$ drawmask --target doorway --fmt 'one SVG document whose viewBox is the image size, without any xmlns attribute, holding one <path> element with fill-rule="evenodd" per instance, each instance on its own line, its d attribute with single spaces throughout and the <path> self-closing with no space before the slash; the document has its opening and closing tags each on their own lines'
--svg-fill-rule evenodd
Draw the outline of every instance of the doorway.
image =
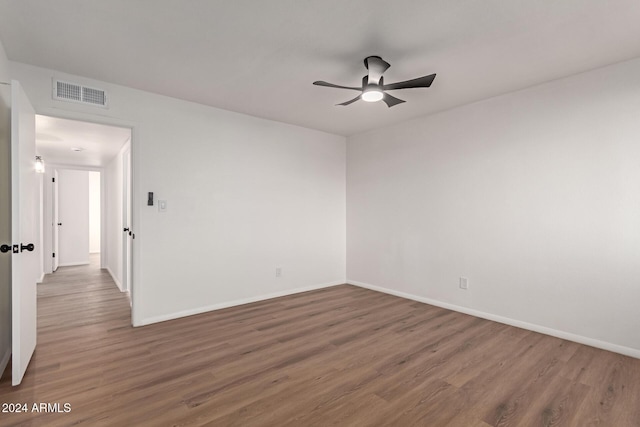
<svg viewBox="0 0 640 427">
<path fill-rule="evenodd" d="M 59 266 L 69 266 L 90 264 L 90 254 L 97 254 L 101 253 L 100 242 L 101 233 L 100 190 L 101 171 L 57 168 L 53 171 L 54 175 L 51 185 L 53 195 L 52 214 L 54 219 L 51 223 L 51 231 L 53 247 L 52 254 L 52 272 L 56 271 Z"/>
<path fill-rule="evenodd" d="M 45 274 L 54 274 L 58 268 L 85 265 L 105 269 L 113 278 L 120 291 L 130 294 L 132 287 L 131 273 L 132 268 L 131 245 L 132 236 L 122 231 L 126 228 L 132 231 L 131 208 L 132 191 L 131 168 L 131 129 L 101 124 L 41 115 L 36 115 L 36 150 L 45 162 L 44 182 L 51 184 L 43 186 L 44 219 L 43 264 Z"/>
</svg>

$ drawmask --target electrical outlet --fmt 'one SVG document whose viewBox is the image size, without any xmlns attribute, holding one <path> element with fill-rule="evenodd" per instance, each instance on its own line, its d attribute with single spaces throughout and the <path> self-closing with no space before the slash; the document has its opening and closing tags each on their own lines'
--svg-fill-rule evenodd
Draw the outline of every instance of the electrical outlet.
<svg viewBox="0 0 640 427">
<path fill-rule="evenodd" d="M 462 289 L 467 290 L 468 288 L 468 278 L 464 277 L 460 277 L 459 282 L 459 287 Z"/>
<path fill-rule="evenodd" d="M 275 272 L 275 276 L 277 277 L 281 277 L 282 275 L 282 268 L 278 267 L 279 268 L 276 268 Z"/>
</svg>

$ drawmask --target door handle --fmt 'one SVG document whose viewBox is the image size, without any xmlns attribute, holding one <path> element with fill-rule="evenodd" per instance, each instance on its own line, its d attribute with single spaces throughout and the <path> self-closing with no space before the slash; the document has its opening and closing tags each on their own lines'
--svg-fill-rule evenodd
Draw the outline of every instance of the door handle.
<svg viewBox="0 0 640 427">
<path fill-rule="evenodd" d="M 12 251 L 11 252 L 16 254 L 19 253 L 19 245 L 10 245 L 2 244 L 4 245 L 0 245 L 0 252 L 4 253 L 8 252 Z M 34 244 L 30 245 L 33 246 L 33 245 Z"/>
<path fill-rule="evenodd" d="M 63 224 L 61 223 L 57 223 L 58 226 L 61 226 Z"/>
<path fill-rule="evenodd" d="M 22 244 L 20 246 L 20 252 L 22 252 L 25 250 L 29 251 L 29 252 L 33 251 L 35 247 L 33 243 L 31 243 L 26 245 Z"/>
<path fill-rule="evenodd" d="M 126 228 L 125 229 L 124 227 L 123 232 L 126 232 L 130 230 L 128 227 Z"/>
<path fill-rule="evenodd" d="M 11 251 L 13 248 L 13 253 L 18 253 L 18 245 L 13 245 L 13 247 L 9 245 L 4 244 L 0 246 L 0 252 L 5 253 Z M 35 249 L 35 245 L 32 243 L 25 245 L 24 244 L 20 244 L 20 252 L 26 250 L 31 252 Z"/>
</svg>

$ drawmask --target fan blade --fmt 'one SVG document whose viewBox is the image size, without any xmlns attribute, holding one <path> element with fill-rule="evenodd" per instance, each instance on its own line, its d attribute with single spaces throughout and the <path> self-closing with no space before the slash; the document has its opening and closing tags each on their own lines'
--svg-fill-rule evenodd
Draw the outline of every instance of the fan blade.
<svg viewBox="0 0 640 427">
<path fill-rule="evenodd" d="M 317 81 L 313 82 L 313 84 L 318 86 L 322 86 L 334 88 L 349 89 L 353 90 L 362 91 L 362 88 L 354 87 L 349 87 L 337 85 L 322 81 Z"/>
<path fill-rule="evenodd" d="M 383 88 L 385 90 L 390 90 L 411 88 L 430 87 L 432 83 L 436 76 L 436 74 L 432 74 L 432 75 L 420 77 L 415 79 L 384 85 Z"/>
<path fill-rule="evenodd" d="M 406 101 L 397 98 L 385 93 L 382 100 L 386 103 L 389 108 L 394 106 L 398 104 L 406 102 Z"/>
<path fill-rule="evenodd" d="M 335 105 L 340 106 L 346 106 L 351 104 L 359 100 L 360 99 L 360 95 L 359 95 L 353 99 L 350 100 L 343 103 L 337 104 Z"/>
<path fill-rule="evenodd" d="M 370 56 L 364 59 L 365 67 L 369 70 L 368 79 L 368 84 L 379 84 L 383 73 L 390 67 L 390 64 L 385 61 L 381 58 L 377 56 Z"/>
</svg>

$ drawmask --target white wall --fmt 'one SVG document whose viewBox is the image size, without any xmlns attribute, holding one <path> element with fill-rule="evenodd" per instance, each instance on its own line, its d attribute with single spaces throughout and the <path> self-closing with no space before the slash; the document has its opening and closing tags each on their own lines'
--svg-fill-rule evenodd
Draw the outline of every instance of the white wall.
<svg viewBox="0 0 640 427">
<path fill-rule="evenodd" d="M 11 92 L 10 86 L 0 83 L 0 202 L 0 244 L 11 244 L 11 203 L 6 201 L 11 201 L 11 172 L 10 168 L 11 154 L 11 132 L 10 128 L 11 122 L 10 108 Z M 0 254 L 0 378 L 9 360 L 11 351 L 11 256 L 7 254 Z M 0 41 L 0 82 L 8 83 L 10 79 L 9 70 L 9 64 L 3 47 Z"/>
<path fill-rule="evenodd" d="M 347 281 L 369 285 L 523 325 L 640 357 L 639 309 L 640 289 L 640 58 L 423 118 L 348 138 Z M 469 290 L 458 289 L 460 276 L 469 278 Z"/>
<path fill-rule="evenodd" d="M 89 243 L 90 239 L 89 216 L 89 172 L 82 170 L 58 169 L 58 186 L 59 222 L 60 222 L 58 243 L 59 247 L 59 266 L 83 265 L 89 263 Z"/>
<path fill-rule="evenodd" d="M 127 142 L 120 151 L 109 163 L 105 168 L 104 172 L 105 186 L 105 226 L 106 247 L 105 267 L 109 272 L 120 290 L 123 291 L 122 282 L 122 264 L 123 258 L 122 254 L 123 224 L 123 168 L 122 157 L 124 152 L 128 150 L 131 142 Z"/>
<path fill-rule="evenodd" d="M 101 250 L 101 187 L 101 172 L 91 171 L 89 173 L 89 253 L 99 253 Z"/>
<path fill-rule="evenodd" d="M 134 267 L 133 302 L 134 324 L 143 324 L 255 299 L 345 282 L 345 138 L 317 131 L 257 118 L 17 63 L 11 63 L 12 76 L 21 81 L 38 113 L 133 127 L 134 203 Z M 109 96 L 109 110 L 51 100 L 52 77 L 106 89 Z M 159 214 L 156 206 L 145 206 L 149 190 L 168 203 L 168 212 Z M 275 278 L 275 267 L 282 267 L 283 277 Z"/>
<path fill-rule="evenodd" d="M 640 300 L 638 282 L 640 246 L 639 154 L 640 60 L 634 60 L 348 139 L 348 277 L 350 282 L 376 286 L 398 293 L 628 352 L 640 350 L 635 302 Z M 134 322 L 142 324 L 271 295 L 344 281 L 345 265 L 345 138 L 19 64 L 11 63 L 13 77 L 21 81 L 39 113 L 134 127 L 134 219 L 135 223 Z M 107 89 L 111 108 L 104 110 L 51 100 L 50 87 L 52 76 Z M 145 205 L 148 190 L 169 203 L 165 214 Z M 470 289 L 464 292 L 457 287 L 460 275 L 470 278 Z M 274 267 L 283 267 L 283 278 L 274 278 Z"/>
</svg>

